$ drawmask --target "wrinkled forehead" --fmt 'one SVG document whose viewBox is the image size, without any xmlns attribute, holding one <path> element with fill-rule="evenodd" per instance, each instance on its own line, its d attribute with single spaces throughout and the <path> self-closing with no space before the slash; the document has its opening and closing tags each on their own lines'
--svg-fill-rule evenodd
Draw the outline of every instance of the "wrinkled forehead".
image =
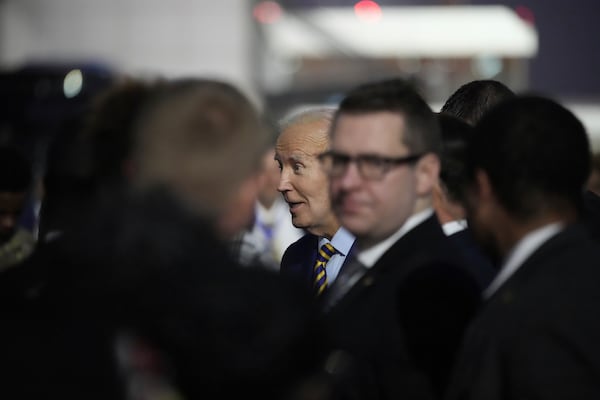
<svg viewBox="0 0 600 400">
<path fill-rule="evenodd" d="M 328 149 L 329 145 L 329 122 L 324 120 L 319 120 L 295 124 L 288 127 L 281 132 L 277 140 L 276 147 L 276 152 L 280 157 L 284 154 L 313 155 L 317 155 Z"/>
</svg>

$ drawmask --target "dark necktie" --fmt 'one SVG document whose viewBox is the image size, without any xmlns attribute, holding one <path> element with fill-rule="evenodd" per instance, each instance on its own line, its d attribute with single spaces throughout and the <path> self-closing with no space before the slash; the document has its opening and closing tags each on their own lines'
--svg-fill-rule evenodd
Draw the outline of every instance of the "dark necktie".
<svg viewBox="0 0 600 400">
<path fill-rule="evenodd" d="M 326 244 L 322 245 L 318 252 L 317 258 L 314 266 L 313 275 L 314 279 L 313 280 L 315 295 L 318 297 L 326 290 L 328 282 L 327 281 L 327 275 L 325 267 L 327 263 L 336 252 L 335 248 L 329 243 L 324 243 Z"/>
<path fill-rule="evenodd" d="M 350 259 L 346 259 L 346 261 L 342 267 L 335 281 L 331 286 L 324 297 L 323 310 L 326 312 L 334 306 L 367 272 L 367 268 L 355 257 L 353 255 Z"/>
</svg>

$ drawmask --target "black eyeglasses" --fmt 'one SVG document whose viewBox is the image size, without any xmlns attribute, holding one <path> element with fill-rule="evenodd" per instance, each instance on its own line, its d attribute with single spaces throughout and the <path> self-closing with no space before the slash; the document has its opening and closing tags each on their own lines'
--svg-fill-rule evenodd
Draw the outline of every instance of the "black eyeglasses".
<svg viewBox="0 0 600 400">
<path fill-rule="evenodd" d="M 328 151 L 319 155 L 318 158 L 322 165 L 325 172 L 331 177 L 337 178 L 344 175 L 350 162 L 355 162 L 361 177 L 367 180 L 381 180 L 390 171 L 392 167 L 407 164 L 413 163 L 420 159 L 423 155 L 419 154 L 396 158 L 365 154 L 365 155 L 352 156 L 332 151 Z"/>
</svg>

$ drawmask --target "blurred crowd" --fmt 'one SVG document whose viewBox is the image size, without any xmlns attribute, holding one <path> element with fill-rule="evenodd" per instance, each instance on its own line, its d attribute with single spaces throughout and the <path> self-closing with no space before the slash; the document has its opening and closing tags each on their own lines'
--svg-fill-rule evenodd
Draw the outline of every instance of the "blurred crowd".
<svg viewBox="0 0 600 400">
<path fill-rule="evenodd" d="M 599 164 L 582 123 L 558 101 L 537 93 L 515 93 L 498 80 L 467 81 L 449 97 L 439 112 L 432 110 L 413 82 L 399 78 L 361 82 L 348 90 L 338 104 L 300 108 L 276 120 L 230 82 L 194 77 L 173 79 L 121 77 L 107 83 L 82 106 L 59 121 L 41 145 L 23 142 L 40 139 L 25 130 L 39 123 L 16 124 L 3 114 L 0 148 L 0 369 L 6 398 L 118 399 L 129 400 L 228 398 L 312 400 L 439 399 L 600 399 L 600 247 Z"/>
</svg>

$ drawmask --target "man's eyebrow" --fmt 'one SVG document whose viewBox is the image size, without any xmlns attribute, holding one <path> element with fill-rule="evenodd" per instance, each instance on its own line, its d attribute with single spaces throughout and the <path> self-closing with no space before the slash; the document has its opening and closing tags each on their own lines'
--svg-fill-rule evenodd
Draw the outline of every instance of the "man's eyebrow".
<svg viewBox="0 0 600 400">
<path fill-rule="evenodd" d="M 286 157 L 287 160 L 302 162 L 306 160 L 317 156 L 304 152 L 295 152 Z M 276 155 L 276 159 L 281 160 L 281 157 L 280 157 Z"/>
</svg>

